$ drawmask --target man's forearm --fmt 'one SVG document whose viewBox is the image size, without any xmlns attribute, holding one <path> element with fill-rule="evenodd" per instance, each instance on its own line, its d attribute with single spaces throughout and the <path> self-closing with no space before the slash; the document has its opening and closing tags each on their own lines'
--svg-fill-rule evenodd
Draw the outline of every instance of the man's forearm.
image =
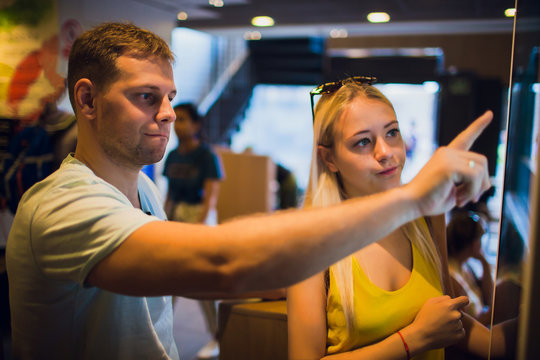
<svg viewBox="0 0 540 360">
<path fill-rule="evenodd" d="M 286 211 L 276 214 L 242 218 L 216 227 L 209 227 L 167 222 L 152 222 L 137 230 L 115 251 L 98 265 L 104 268 L 89 280 L 99 279 L 95 285 L 111 290 L 132 295 L 192 294 L 217 293 L 223 292 L 234 293 L 280 288 L 293 284 L 323 270 L 340 259 L 377 240 L 419 215 L 417 207 L 402 188 L 371 196 L 347 201 L 337 206 L 301 211 Z"/>
<path fill-rule="evenodd" d="M 230 263 L 238 267 L 234 291 L 257 290 L 287 286 L 297 282 L 325 269 L 342 258 L 378 240 L 402 225 L 418 216 L 412 203 L 401 189 L 395 189 L 389 192 L 348 201 L 340 205 L 324 209 L 313 209 L 301 212 L 281 213 L 265 219 L 246 219 L 224 225 L 221 229 L 226 242 L 232 241 L 242 254 Z M 235 234 L 242 232 L 242 228 L 250 231 L 243 231 L 243 236 L 235 239 Z"/>
</svg>

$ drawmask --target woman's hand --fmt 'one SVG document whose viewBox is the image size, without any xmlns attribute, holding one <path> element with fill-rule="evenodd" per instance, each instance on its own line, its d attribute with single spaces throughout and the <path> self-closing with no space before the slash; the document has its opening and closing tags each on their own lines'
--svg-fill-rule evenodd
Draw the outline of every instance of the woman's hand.
<svg viewBox="0 0 540 360">
<path fill-rule="evenodd" d="M 415 320 L 408 326 L 401 331 L 402 334 L 409 345 L 412 355 L 432 349 L 440 348 L 454 344 L 465 337 L 465 333 L 461 319 L 462 317 L 461 309 L 469 303 L 467 296 L 461 296 L 453 299 L 448 296 L 441 296 L 439 297 L 431 298 L 427 300 L 417 314 Z"/>
</svg>

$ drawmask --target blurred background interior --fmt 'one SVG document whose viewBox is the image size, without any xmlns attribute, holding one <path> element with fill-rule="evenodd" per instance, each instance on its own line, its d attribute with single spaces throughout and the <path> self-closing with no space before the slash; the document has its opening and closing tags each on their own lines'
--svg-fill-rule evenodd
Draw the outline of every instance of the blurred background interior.
<svg viewBox="0 0 540 360">
<path fill-rule="evenodd" d="M 429 158 L 436 147 L 447 144 L 462 128 L 487 109 L 492 109 L 496 118 L 472 149 L 487 155 L 493 188 L 480 204 L 466 209 L 483 215 L 487 228 L 480 241 L 495 284 L 488 324 L 520 315 L 519 339 L 515 357 L 525 359 L 540 358 L 540 344 L 532 336 L 540 328 L 540 314 L 532 305 L 539 300 L 538 240 L 538 133 L 540 94 L 539 62 L 540 32 L 540 3 L 536 0 L 364 0 L 270 0 L 1 0 L 0 5 L 0 173 L 3 179 L 0 189 L 0 248 L 4 249 L 10 222 L 20 193 L 56 167 L 66 153 L 72 150 L 76 141 L 76 124 L 64 89 L 67 55 L 77 34 L 103 21 L 129 21 L 153 31 L 168 41 L 175 54 L 174 74 L 178 93 L 174 103 L 193 102 L 204 118 L 203 134 L 219 155 L 225 172 L 217 205 L 218 223 L 239 215 L 300 206 L 308 178 L 311 154 L 312 126 L 309 91 L 319 84 L 355 75 L 376 76 L 378 86 L 394 105 L 407 146 L 407 162 L 402 181 L 408 182 Z M 282 330 L 286 318 L 282 308 L 238 308 L 226 303 L 220 319 L 223 358 L 282 358 L 287 339 L 272 329 Z M 183 359 L 192 359 L 206 340 L 203 327 L 197 325 L 197 310 L 188 301 L 178 311 L 177 339 Z M 14 159 L 26 152 L 42 160 L 46 168 L 28 168 L 22 182 L 14 177 Z M 5 270 L 2 263 L 2 331 L 7 354 L 9 346 L 9 319 Z M 248 320 L 234 319 L 234 315 L 258 317 L 267 331 L 256 335 L 229 329 Z M 143 170 L 154 179 L 165 197 L 167 186 L 162 161 Z M 231 331 L 249 338 L 240 354 Z M 474 258 L 467 265 L 480 278 L 484 267 Z M 168 152 L 177 147 L 178 140 L 172 132 Z"/>
</svg>

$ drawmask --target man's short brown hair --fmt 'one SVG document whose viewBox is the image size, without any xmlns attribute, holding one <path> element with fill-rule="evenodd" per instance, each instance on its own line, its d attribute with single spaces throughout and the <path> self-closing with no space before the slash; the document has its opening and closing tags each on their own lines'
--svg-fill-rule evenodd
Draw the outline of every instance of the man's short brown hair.
<svg viewBox="0 0 540 360">
<path fill-rule="evenodd" d="M 116 59 L 124 54 L 137 58 L 145 58 L 156 56 L 172 63 L 174 60 L 174 56 L 166 42 L 154 33 L 129 23 L 116 23 L 112 22 L 99 25 L 80 35 L 73 44 L 69 57 L 67 81 L 70 101 L 75 112 L 74 87 L 77 81 L 83 78 L 87 78 L 97 87 L 98 91 L 104 91 L 117 77 L 119 73 L 116 64 Z"/>
</svg>

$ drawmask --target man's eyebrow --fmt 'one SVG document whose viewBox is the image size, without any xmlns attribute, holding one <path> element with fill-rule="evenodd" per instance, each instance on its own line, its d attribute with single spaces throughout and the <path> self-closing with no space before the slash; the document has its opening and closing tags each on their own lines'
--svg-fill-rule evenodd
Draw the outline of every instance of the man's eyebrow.
<svg viewBox="0 0 540 360">
<path fill-rule="evenodd" d="M 159 86 L 147 84 L 144 84 L 140 85 L 134 86 L 135 89 L 147 89 L 156 91 L 160 91 L 162 90 Z M 177 91 L 178 90 L 174 89 L 169 92 L 169 94 L 177 95 Z"/>
<path fill-rule="evenodd" d="M 139 85 L 135 85 L 134 88 L 146 88 L 154 90 L 159 90 L 160 88 L 158 86 L 149 84 L 141 84 Z"/>
</svg>

